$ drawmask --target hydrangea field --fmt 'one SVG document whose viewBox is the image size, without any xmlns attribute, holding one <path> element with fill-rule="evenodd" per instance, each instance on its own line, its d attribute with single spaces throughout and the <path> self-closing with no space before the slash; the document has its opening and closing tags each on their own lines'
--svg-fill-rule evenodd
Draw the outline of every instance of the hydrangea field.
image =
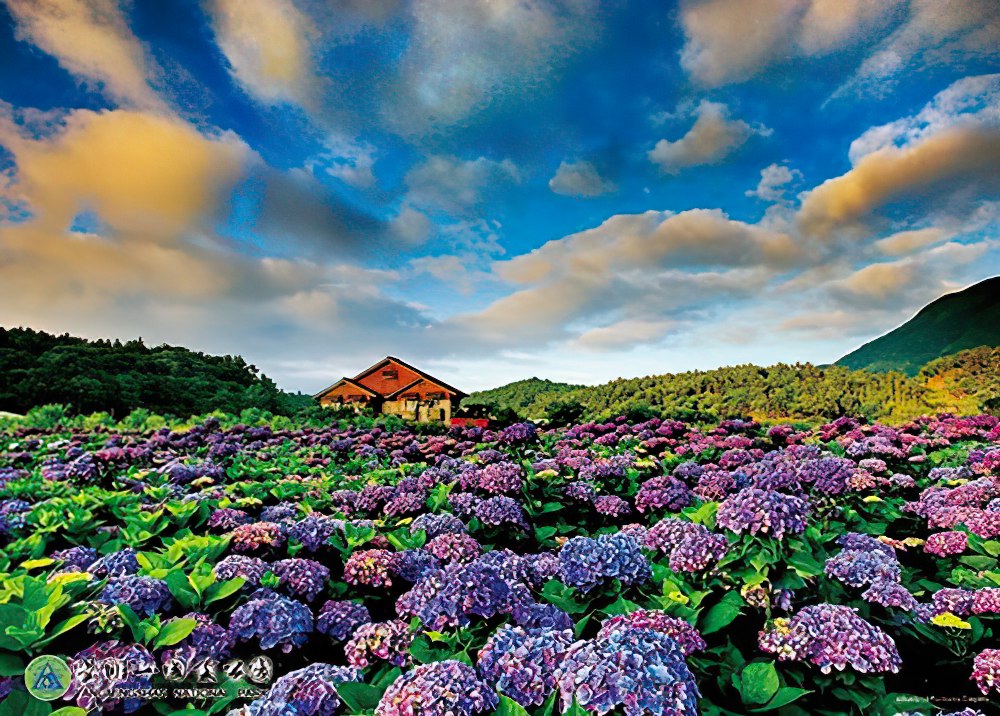
<svg viewBox="0 0 1000 716">
<path fill-rule="evenodd" d="M 587 714 L 663 715 L 772 714 L 991 714 L 1000 696 L 1000 423 L 997 418 L 944 416 L 894 426 L 861 424 L 849 418 L 812 428 L 731 420 L 703 428 L 668 420 L 592 422 L 553 430 L 520 423 L 496 431 L 456 427 L 440 434 L 365 422 L 287 428 L 225 424 L 212 416 L 187 426 L 154 430 L 19 428 L 0 435 L 0 708 L 11 714 L 109 712 L 173 714 L 441 716 Z M 74 681 L 62 699 L 46 704 L 25 693 L 22 672 L 40 654 L 61 655 L 73 669 Z M 126 690 L 163 688 L 167 673 L 188 686 L 217 672 L 222 695 L 205 698 Z M 274 677 L 258 687 L 245 673 L 221 670 L 221 664 L 270 656 Z M 128 664 L 123 673 L 80 667 L 103 659 Z"/>
</svg>

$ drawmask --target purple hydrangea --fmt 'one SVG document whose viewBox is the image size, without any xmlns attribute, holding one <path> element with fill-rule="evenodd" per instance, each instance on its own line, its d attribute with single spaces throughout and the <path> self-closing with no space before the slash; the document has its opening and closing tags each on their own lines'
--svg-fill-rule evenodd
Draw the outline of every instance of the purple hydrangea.
<svg viewBox="0 0 1000 716">
<path fill-rule="evenodd" d="M 988 587 L 975 590 L 972 599 L 970 607 L 970 612 L 975 615 L 984 614 L 1000 614 L 1000 587 Z"/>
<path fill-rule="evenodd" d="M 73 677 L 68 690 L 63 698 L 68 701 L 75 702 L 77 706 L 87 711 L 96 710 L 112 710 L 121 703 L 124 713 L 133 713 L 143 706 L 141 700 L 130 698 L 121 702 L 112 695 L 115 688 L 150 688 L 157 664 L 152 654 L 144 646 L 133 644 L 122 644 L 116 641 L 107 641 L 94 644 L 67 660 Z M 127 665 L 129 677 L 125 680 L 118 680 L 115 673 L 109 670 L 92 668 L 91 664 L 102 663 L 113 658 Z"/>
<path fill-rule="evenodd" d="M 266 590 L 259 590 L 253 594 L 248 602 L 236 608 L 231 615 L 229 629 L 235 641 L 246 641 L 254 638 L 259 641 L 259 647 L 265 650 L 278 647 L 286 653 L 297 647 L 304 645 L 313 629 L 313 617 L 308 607 L 300 602 Z"/>
<path fill-rule="evenodd" d="M 636 509 L 640 512 L 657 509 L 664 509 L 671 512 L 676 512 L 693 503 L 694 495 L 684 482 L 675 477 L 658 476 L 649 479 L 642 483 L 635 499 Z"/>
<path fill-rule="evenodd" d="M 288 673 L 277 679 L 265 695 L 250 703 L 246 709 L 249 716 L 332 716 L 338 711 L 341 703 L 336 687 L 343 683 L 361 681 L 361 675 L 355 669 L 323 663 L 316 663 Z"/>
<path fill-rule="evenodd" d="M 1000 693 L 1000 649 L 985 649 L 974 658 L 971 678 L 982 693 L 987 696 L 991 690 Z"/>
<path fill-rule="evenodd" d="M 670 616 L 662 610 L 646 610 L 640 609 L 624 615 L 613 616 L 603 622 L 597 638 L 605 637 L 616 631 L 629 628 L 650 629 L 667 635 L 676 642 L 685 656 L 706 648 L 706 643 L 696 628 L 682 619 Z"/>
<path fill-rule="evenodd" d="M 421 530 L 425 532 L 428 539 L 432 539 L 441 535 L 451 533 L 467 533 L 467 528 L 460 518 L 448 513 L 428 513 L 418 516 L 410 525 L 410 532 L 415 533 Z"/>
<path fill-rule="evenodd" d="M 135 550 L 127 547 L 121 550 L 105 555 L 89 566 L 87 570 L 99 578 L 136 574 L 140 570 Z"/>
<path fill-rule="evenodd" d="M 668 562 L 671 569 L 680 572 L 695 572 L 706 568 L 714 562 L 722 558 L 728 552 L 728 544 L 724 536 L 712 533 L 706 526 L 678 519 L 668 518 L 657 522 L 647 533 L 643 542 L 644 546 L 668 554 Z"/>
<path fill-rule="evenodd" d="M 317 513 L 313 512 L 289 527 L 288 535 L 303 546 L 308 552 L 314 552 L 324 546 L 337 529 L 342 527 L 342 521 Z"/>
<path fill-rule="evenodd" d="M 407 582 L 414 583 L 434 570 L 439 569 L 441 565 L 438 559 L 426 549 L 408 549 L 401 552 L 395 553 L 391 566 L 392 573 Z"/>
<path fill-rule="evenodd" d="M 478 473 L 477 487 L 481 490 L 493 494 L 515 494 L 521 491 L 524 485 L 524 471 L 518 464 L 506 461 L 487 464 Z"/>
<path fill-rule="evenodd" d="M 299 558 L 291 558 L 278 561 L 272 564 L 271 571 L 278 576 L 280 583 L 294 596 L 303 598 L 307 601 L 312 601 L 322 592 L 330 575 L 329 568 L 314 560 Z"/>
<path fill-rule="evenodd" d="M 549 580 L 557 577 L 560 572 L 560 562 L 559 558 L 556 554 L 549 552 L 530 554 L 524 556 L 528 566 L 528 576 L 533 586 L 540 587 Z"/>
<path fill-rule="evenodd" d="M 196 620 L 197 625 L 193 631 L 185 638 L 162 654 L 160 659 L 164 663 L 184 652 L 191 658 L 186 660 L 193 661 L 208 658 L 219 660 L 228 657 L 232 646 L 232 640 L 231 635 L 227 629 L 213 622 L 209 615 L 198 613 L 188 613 L 183 618 Z"/>
<path fill-rule="evenodd" d="M 466 534 L 458 533 L 442 534 L 428 542 L 426 546 L 427 551 L 435 557 L 445 562 L 470 562 L 477 558 L 482 552 L 482 547 L 476 539 Z"/>
<path fill-rule="evenodd" d="M 86 571 L 97 560 L 98 556 L 96 550 L 92 548 L 83 546 L 75 546 L 70 548 L 57 551 L 52 554 L 52 558 L 60 562 L 63 570 L 73 570 Z"/>
<path fill-rule="evenodd" d="M 943 588 L 932 594 L 932 613 L 936 615 L 949 612 L 957 616 L 965 616 L 971 613 L 972 605 L 975 594 L 974 590 L 955 588 Z"/>
<path fill-rule="evenodd" d="M 344 580 L 350 584 L 361 584 L 373 587 L 386 587 L 392 585 L 390 572 L 394 559 L 393 553 L 384 549 L 367 549 L 352 553 L 345 564 L 344 573 Z"/>
<path fill-rule="evenodd" d="M 787 534 L 798 534 L 806 529 L 810 509 L 807 501 L 803 498 L 775 491 L 769 491 L 753 487 L 747 487 L 722 502 L 716 516 L 717 524 L 739 534 L 746 532 L 751 534 L 768 533 L 780 540 Z"/>
<path fill-rule="evenodd" d="M 328 600 L 321 608 L 316 623 L 316 630 L 328 636 L 335 641 L 344 641 L 350 637 L 358 627 L 371 621 L 368 609 L 362 604 L 351 601 L 340 601 Z"/>
<path fill-rule="evenodd" d="M 375 716 L 472 716 L 495 708 L 499 700 L 495 692 L 486 684 L 479 680 L 475 672 L 470 666 L 455 660 L 445 660 L 419 666 L 401 675 L 391 684 L 382 697 L 375 711 Z"/>
<path fill-rule="evenodd" d="M 693 716 L 698 713 L 697 702 L 699 692 L 679 646 L 669 636 L 650 629 L 625 628 L 595 639 L 575 642 L 566 653 L 555 673 L 563 710 L 568 710 L 574 700 L 586 710 L 600 715 L 620 707 L 627 716 L 644 716 L 651 713 L 660 716 Z"/>
<path fill-rule="evenodd" d="M 592 502 L 597 497 L 597 492 L 593 484 L 587 481 L 577 480 L 566 484 L 563 488 L 563 494 L 570 499 L 586 503 Z"/>
<path fill-rule="evenodd" d="M 826 575 L 851 586 L 858 587 L 866 586 L 878 582 L 898 582 L 901 574 L 901 567 L 894 554 L 888 555 L 882 551 L 867 551 L 856 549 L 845 549 L 835 556 L 827 560 L 824 570 Z"/>
<path fill-rule="evenodd" d="M 531 602 L 522 602 L 515 606 L 512 613 L 515 623 L 519 626 L 529 630 L 560 631 L 573 629 L 575 625 L 569 614 L 552 604 Z"/>
<path fill-rule="evenodd" d="M 171 595 L 167 584 L 162 580 L 144 576 L 130 575 L 125 575 L 117 577 L 112 577 L 104 589 L 99 600 L 104 603 L 114 605 L 128 605 L 136 614 L 145 617 L 151 616 L 161 611 L 169 610 L 171 603 Z"/>
<path fill-rule="evenodd" d="M 478 506 L 482 502 L 481 498 L 470 492 L 454 492 L 449 495 L 449 503 L 456 515 L 462 517 L 466 517 L 474 515 Z"/>
<path fill-rule="evenodd" d="M 829 673 L 833 669 L 842 670 L 849 666 L 861 673 L 897 672 L 902 664 L 895 644 L 891 637 L 879 628 L 862 619 L 852 607 L 829 604 L 820 604 L 803 608 L 789 619 L 781 618 L 774 620 L 772 627 L 759 633 L 759 645 L 763 651 L 775 654 L 780 661 L 804 661 L 819 667 L 823 673 Z"/>
<path fill-rule="evenodd" d="M 620 517 L 628 514 L 632 511 L 628 502 L 622 498 L 615 495 L 603 495 L 594 498 L 593 503 L 595 511 L 601 514 L 613 517 Z"/>
<path fill-rule="evenodd" d="M 409 630 L 407 622 L 398 619 L 384 622 L 366 623 L 359 626 L 345 646 L 345 653 L 349 664 L 357 668 L 364 668 L 378 661 L 385 661 L 397 667 L 410 663 L 409 649 L 414 637 Z"/>
<path fill-rule="evenodd" d="M 871 585 L 862 595 L 863 599 L 870 603 L 875 603 L 887 607 L 892 607 L 907 611 L 914 611 L 918 605 L 916 598 L 902 585 L 892 580 L 875 580 Z"/>
<path fill-rule="evenodd" d="M 408 492 L 403 492 L 396 495 L 385 504 L 382 510 L 383 514 L 390 517 L 398 517 L 417 514 L 423 512 L 426 508 L 426 496 L 420 493 Z"/>
<path fill-rule="evenodd" d="M 480 651 L 477 664 L 479 672 L 484 681 L 503 694 L 525 707 L 541 705 L 555 687 L 555 671 L 564 653 L 574 641 L 573 632 L 569 630 L 560 631 L 526 630 L 521 627 L 507 627 L 500 629 L 491 636 Z"/>
<path fill-rule="evenodd" d="M 527 530 L 528 525 L 524 510 L 516 500 L 506 496 L 496 496 L 479 502 L 475 508 L 475 517 L 485 525 L 490 526 L 513 525 Z"/>
<path fill-rule="evenodd" d="M 258 558 L 244 555 L 230 555 L 219 562 L 213 567 L 213 572 L 218 580 L 226 581 L 239 577 L 244 578 L 246 586 L 257 586 L 263 576 L 270 568 L 268 563 Z"/>
</svg>

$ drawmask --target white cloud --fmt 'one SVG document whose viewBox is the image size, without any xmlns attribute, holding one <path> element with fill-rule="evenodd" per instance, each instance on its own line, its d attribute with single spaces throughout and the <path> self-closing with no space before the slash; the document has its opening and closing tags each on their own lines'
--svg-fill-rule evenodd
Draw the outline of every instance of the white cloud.
<svg viewBox="0 0 1000 716">
<path fill-rule="evenodd" d="M 802 173 L 795 169 L 790 169 L 787 165 L 774 163 L 761 170 L 761 178 L 756 188 L 745 192 L 745 196 L 752 196 L 768 202 L 780 202 L 784 201 L 792 183 L 802 179 Z"/>
<path fill-rule="evenodd" d="M 414 205 L 445 210 L 457 214 L 463 214 L 480 203 L 483 191 L 496 184 L 520 181 L 520 173 L 516 165 L 509 159 L 498 161 L 482 157 L 472 160 L 463 160 L 453 156 L 433 155 L 407 172 L 405 180 L 408 190 L 408 200 Z"/>
<path fill-rule="evenodd" d="M 29 42 L 55 57 L 61 66 L 74 75 L 100 88 L 119 104 L 139 108 L 165 110 L 165 105 L 148 83 L 155 70 L 142 45 L 128 27 L 123 12 L 115 0 L 7 0 L 6 4 L 15 21 L 17 38 Z"/>
<path fill-rule="evenodd" d="M 667 173 L 675 174 L 687 167 L 718 163 L 740 147 L 754 134 L 768 136 L 772 131 L 762 126 L 752 126 L 741 119 L 731 119 L 729 110 L 726 105 L 705 100 L 701 102 L 695 111 L 696 121 L 684 136 L 674 141 L 660 139 L 647 155 L 649 159 Z"/>
<path fill-rule="evenodd" d="M 602 177 L 594 166 L 590 162 L 581 160 L 576 162 L 561 162 L 555 174 L 548 183 L 550 189 L 555 193 L 571 196 L 591 197 L 615 191 L 617 187 L 614 183 Z"/>
</svg>

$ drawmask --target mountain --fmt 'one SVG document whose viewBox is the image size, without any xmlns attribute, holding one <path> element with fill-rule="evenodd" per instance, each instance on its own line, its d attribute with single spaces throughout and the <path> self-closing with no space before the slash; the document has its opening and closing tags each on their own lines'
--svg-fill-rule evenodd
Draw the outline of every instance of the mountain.
<svg viewBox="0 0 1000 716">
<path fill-rule="evenodd" d="M 558 382 L 533 377 L 504 385 L 490 390 L 474 392 L 462 401 L 463 407 L 480 406 L 494 406 L 502 408 L 508 408 L 520 415 L 524 415 L 530 406 L 542 395 L 558 396 L 583 387 L 584 386 Z"/>
<path fill-rule="evenodd" d="M 986 280 L 955 293 L 945 295 L 924 307 L 910 320 L 886 334 L 867 343 L 840 359 L 836 364 L 849 368 L 883 372 L 894 370 L 915 376 L 924 365 L 935 359 L 969 349 L 985 346 L 1000 346 L 1000 275 Z"/>
</svg>

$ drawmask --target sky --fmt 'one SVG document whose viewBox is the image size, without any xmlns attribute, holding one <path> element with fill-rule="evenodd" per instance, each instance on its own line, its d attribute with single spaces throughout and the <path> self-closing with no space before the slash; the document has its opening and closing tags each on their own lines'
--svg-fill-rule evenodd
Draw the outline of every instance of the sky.
<svg viewBox="0 0 1000 716">
<path fill-rule="evenodd" d="M 391 353 L 469 391 L 532 376 L 582 383 L 744 363 L 829 362 L 900 323 L 937 296 L 1000 273 L 1000 8 L 996 0 L 705 0 L 685 2 L 594 0 L 0 0 L 0 324 L 91 337 L 132 338 L 245 357 L 287 389 L 313 392 Z"/>
</svg>

